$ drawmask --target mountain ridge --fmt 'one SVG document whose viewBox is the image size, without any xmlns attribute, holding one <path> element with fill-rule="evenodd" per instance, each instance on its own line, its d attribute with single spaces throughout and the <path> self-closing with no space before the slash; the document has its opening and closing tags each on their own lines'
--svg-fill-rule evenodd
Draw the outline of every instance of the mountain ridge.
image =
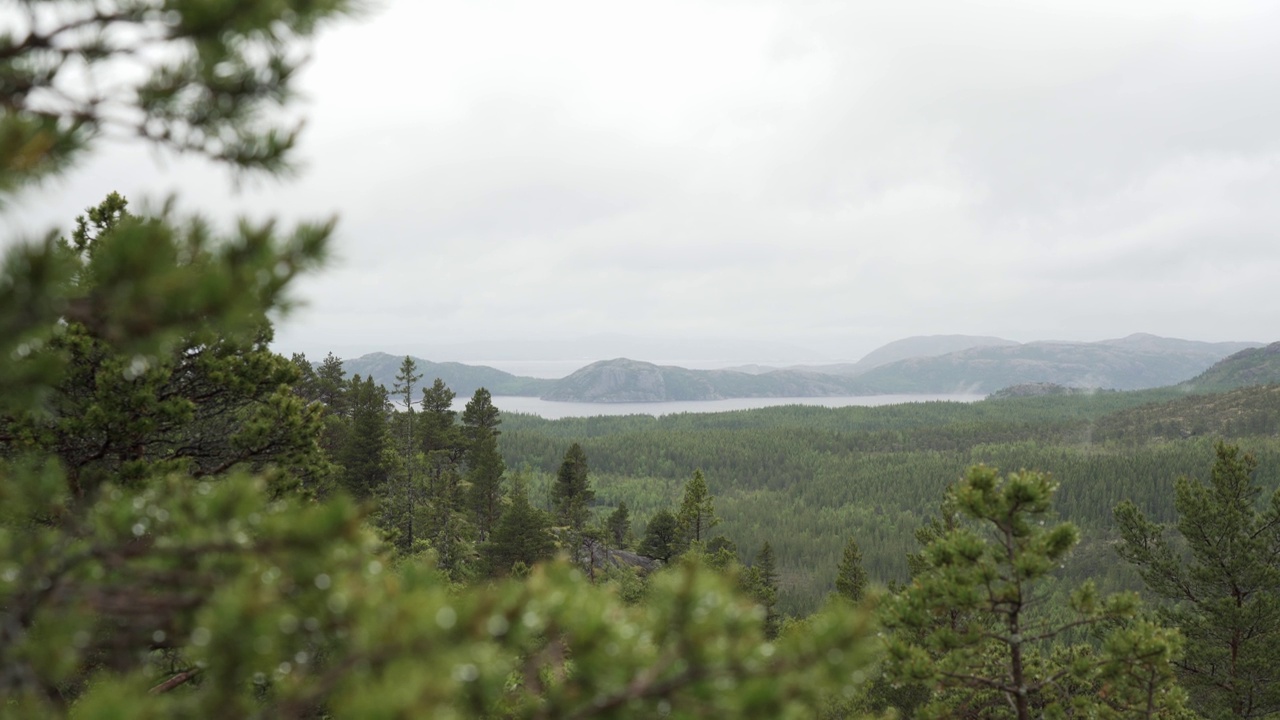
<svg viewBox="0 0 1280 720">
<path fill-rule="evenodd" d="M 858 364 L 777 368 L 758 365 L 716 370 L 697 370 L 619 357 L 591 363 L 558 380 L 520 376 L 488 366 L 414 359 L 426 385 L 439 377 L 463 399 L 482 386 L 495 395 L 535 396 L 546 400 L 607 403 L 766 397 L 826 397 L 842 395 L 988 393 L 1018 385 L 1131 390 L 1170 386 L 1181 383 L 1216 388 L 1276 375 L 1280 370 L 1249 370 L 1241 364 L 1227 365 L 1214 376 L 1206 375 L 1216 363 L 1235 356 L 1280 364 L 1280 350 L 1271 353 L 1259 343 L 1240 342 L 1212 343 L 1136 333 L 1125 337 L 1091 342 L 1055 341 L 1015 342 L 987 336 L 918 336 L 887 344 L 869 354 L 873 363 L 913 347 L 924 353 L 964 344 L 964 350 L 895 360 L 852 375 Z M 375 351 L 343 362 L 348 375 L 373 376 L 376 382 L 392 388 L 403 357 Z"/>
</svg>

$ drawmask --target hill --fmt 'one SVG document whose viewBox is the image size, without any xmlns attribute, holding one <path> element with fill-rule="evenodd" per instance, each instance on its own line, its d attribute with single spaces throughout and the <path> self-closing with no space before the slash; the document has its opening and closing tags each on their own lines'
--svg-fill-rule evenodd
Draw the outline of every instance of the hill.
<svg viewBox="0 0 1280 720">
<path fill-rule="evenodd" d="M 1069 387 L 1132 390 L 1174 385 L 1201 372 L 1247 343 L 1204 343 L 1140 335 L 1127 338 L 1092 343 L 1036 342 L 1019 345 L 979 347 L 935 357 L 902 360 L 870 370 L 857 378 L 873 392 L 906 393 L 992 392 L 1012 385 L 1050 383 Z"/>
<path fill-rule="evenodd" d="M 1165 441 L 1201 437 L 1276 436 L 1280 431 L 1280 383 L 1270 385 L 1242 387 L 1224 392 L 1194 395 L 1166 402 L 1155 403 L 1118 411 L 1100 419 L 1093 428 L 1093 439 L 1098 442 L 1114 441 L 1133 442 Z"/>
<path fill-rule="evenodd" d="M 730 370 L 693 370 L 620 358 L 591 364 L 554 383 L 553 387 L 542 395 L 544 400 L 607 403 L 680 401 L 751 397 L 807 397 L 858 394 L 859 385 L 853 380 L 823 374 L 786 370 L 778 370 L 756 375 Z"/>
<path fill-rule="evenodd" d="M 419 358 L 413 358 L 426 384 L 430 385 L 436 378 L 440 378 L 461 398 L 469 398 L 477 388 L 484 387 L 495 395 L 537 396 L 548 390 L 555 381 L 551 380 L 518 376 L 486 366 L 476 366 L 453 362 L 438 363 Z M 344 359 L 343 365 L 348 377 L 357 374 L 374 377 L 374 381 L 390 389 L 395 385 L 395 379 L 404 357 L 377 352 L 352 359 Z"/>
<path fill-rule="evenodd" d="M 851 366 L 851 370 L 848 374 L 857 375 L 897 361 L 916 358 L 934 357 L 981 347 L 1000 347 L 1017 346 L 1017 342 L 996 337 L 986 336 L 952 335 L 912 336 L 891 342 L 872 351 Z"/>
<path fill-rule="evenodd" d="M 1263 347 L 1257 347 L 1241 350 L 1215 364 L 1196 377 L 1181 383 L 1182 387 L 1195 392 L 1212 392 L 1253 385 L 1280 383 L 1280 341 Z"/>
</svg>

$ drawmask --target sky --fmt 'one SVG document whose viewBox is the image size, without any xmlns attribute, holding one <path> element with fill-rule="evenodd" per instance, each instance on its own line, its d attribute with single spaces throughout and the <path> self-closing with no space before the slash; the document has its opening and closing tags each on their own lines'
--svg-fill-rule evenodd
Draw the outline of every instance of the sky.
<svg viewBox="0 0 1280 720">
<path fill-rule="evenodd" d="M 742 362 L 853 360 L 887 342 L 912 335 L 975 334 L 1018 340 L 1099 340 L 1140 332 L 1207 341 L 1280 340 L 1280 2 L 1264 1 L 918 0 L 879 2 L 653 0 L 647 3 L 386 0 L 371 14 L 323 32 L 301 81 L 308 124 L 299 149 L 300 177 L 235 184 L 227 170 L 132 143 L 108 145 L 63 178 L 26 196 L 0 223 L 9 238 L 61 225 L 114 189 L 140 206 L 176 193 L 183 208 L 216 217 L 340 218 L 332 263 L 296 288 L 305 307 L 278 322 L 278 350 L 350 357 L 373 351 L 414 354 L 432 360 L 592 360 L 627 354 L 637 359 Z"/>
</svg>

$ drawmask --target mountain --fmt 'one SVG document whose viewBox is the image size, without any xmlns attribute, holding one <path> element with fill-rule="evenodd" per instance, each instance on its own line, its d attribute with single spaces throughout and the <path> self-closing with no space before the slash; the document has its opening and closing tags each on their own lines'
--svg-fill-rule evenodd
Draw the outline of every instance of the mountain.
<svg viewBox="0 0 1280 720">
<path fill-rule="evenodd" d="M 1003 347 L 1019 345 L 1017 342 L 989 336 L 949 335 L 934 335 L 930 336 L 914 336 L 891 342 L 872 351 L 850 366 L 849 372 L 841 374 L 859 375 L 878 367 L 902 360 L 917 358 L 934 357 L 981 347 Z"/>
<path fill-rule="evenodd" d="M 1069 387 L 1132 390 L 1172 385 L 1201 372 L 1247 343 L 1198 343 L 1139 335 L 1126 338 L 1092 343 L 1036 342 L 1017 345 L 977 347 L 940 356 L 902 360 L 875 368 L 857 377 L 872 391 L 888 393 L 935 393 L 970 392 L 989 393 L 1016 384 L 1051 383 Z"/>
<path fill-rule="evenodd" d="M 1181 387 L 1194 392 L 1213 392 L 1241 387 L 1273 383 L 1280 383 L 1280 341 L 1266 346 L 1244 349 L 1221 360 L 1196 377 L 1181 383 Z"/>
<path fill-rule="evenodd" d="M 415 357 L 413 358 L 422 377 L 421 383 L 429 386 L 438 377 L 461 398 L 470 398 L 478 387 L 485 387 L 494 395 L 537 396 L 548 390 L 556 381 L 551 380 L 518 376 L 486 366 L 475 366 L 452 362 L 438 363 Z M 393 387 L 404 356 L 394 356 L 386 353 L 376 352 L 352 359 L 343 359 L 343 367 L 348 377 L 358 374 L 373 377 L 375 382 L 383 385 L 389 390 Z"/>
<path fill-rule="evenodd" d="M 1125 348 L 1141 352 L 1166 353 L 1222 358 L 1233 353 L 1260 346 L 1258 342 L 1208 342 L 1162 337 L 1146 333 L 1135 333 L 1123 338 L 1099 341 L 1099 344 Z"/>
<path fill-rule="evenodd" d="M 859 394 L 859 385 L 850 379 L 815 373 L 781 370 L 756 375 L 728 370 L 692 370 L 620 358 L 593 363 L 554 383 L 554 387 L 541 396 L 545 400 L 607 403 L 680 401 L 751 397 L 776 397 L 829 396 Z"/>
</svg>

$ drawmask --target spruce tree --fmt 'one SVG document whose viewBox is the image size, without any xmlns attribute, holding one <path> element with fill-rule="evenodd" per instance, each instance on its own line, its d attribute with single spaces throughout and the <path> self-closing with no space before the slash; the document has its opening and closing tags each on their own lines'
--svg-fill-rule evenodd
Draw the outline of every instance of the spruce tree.
<svg viewBox="0 0 1280 720">
<path fill-rule="evenodd" d="M 1275 491 L 1260 508 L 1261 487 L 1251 478 L 1259 463 L 1237 446 L 1218 442 L 1215 447 L 1216 458 L 1207 483 L 1184 477 L 1176 481 L 1174 504 L 1178 519 L 1169 525 L 1152 522 L 1130 501 L 1121 502 L 1115 512 L 1121 535 L 1118 553 L 1136 566 L 1149 592 L 1163 601 L 1159 608 L 1160 618 L 1179 628 L 1186 639 L 1186 653 L 1176 664 L 1180 678 L 1190 695 L 1192 708 L 1207 717 L 1259 718 L 1280 714 L 1280 521 L 1280 490 Z"/>
</svg>

